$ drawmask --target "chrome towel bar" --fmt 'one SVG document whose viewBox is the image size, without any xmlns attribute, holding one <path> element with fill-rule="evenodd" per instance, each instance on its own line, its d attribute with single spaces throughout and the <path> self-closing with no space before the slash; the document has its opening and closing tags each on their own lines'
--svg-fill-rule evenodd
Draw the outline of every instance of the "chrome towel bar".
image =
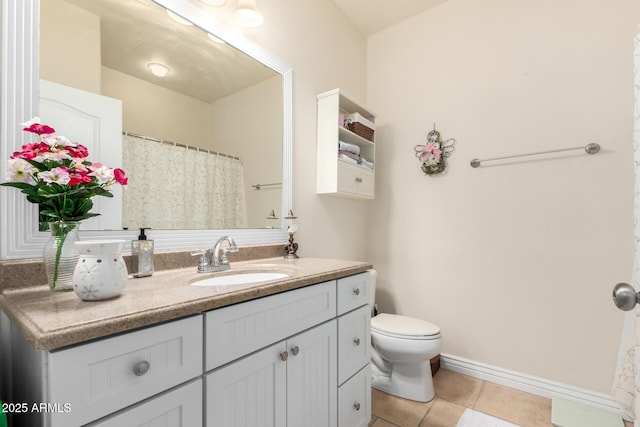
<svg viewBox="0 0 640 427">
<path fill-rule="evenodd" d="M 523 154 L 507 156 L 484 159 L 475 159 L 471 160 L 470 165 L 471 167 L 476 168 L 480 166 L 482 162 L 508 159 L 515 158 L 538 155 L 546 154 L 569 151 L 578 150 L 584 149 L 587 154 L 597 154 L 600 150 L 600 145 L 596 143 L 590 143 L 589 145 L 569 148 L 535 152 Z"/>
<path fill-rule="evenodd" d="M 251 185 L 251 187 L 256 188 L 254 189 L 259 190 L 263 187 L 270 186 L 277 186 L 282 185 L 281 181 L 280 183 L 276 183 L 260 184 Z"/>
</svg>

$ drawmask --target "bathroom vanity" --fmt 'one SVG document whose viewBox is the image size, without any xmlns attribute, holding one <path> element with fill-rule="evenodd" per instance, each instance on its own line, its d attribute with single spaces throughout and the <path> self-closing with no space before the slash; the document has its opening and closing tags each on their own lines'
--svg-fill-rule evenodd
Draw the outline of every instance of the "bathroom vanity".
<svg viewBox="0 0 640 427">
<path fill-rule="evenodd" d="M 351 427 L 367 426 L 371 418 L 370 359 L 370 264 L 327 259 L 267 260 L 234 263 L 231 272 L 271 269 L 287 272 L 287 278 L 232 289 L 206 288 L 189 285 L 202 277 L 193 268 L 160 272 L 149 278 L 130 280 L 120 298 L 99 302 L 82 302 L 73 293 L 51 294 L 45 286 L 7 291 L 0 296 L 3 392 L 11 391 L 2 401 L 13 404 L 14 426 L 102 426 L 143 425 L 225 426 L 248 425 L 295 426 L 307 425 Z"/>
</svg>

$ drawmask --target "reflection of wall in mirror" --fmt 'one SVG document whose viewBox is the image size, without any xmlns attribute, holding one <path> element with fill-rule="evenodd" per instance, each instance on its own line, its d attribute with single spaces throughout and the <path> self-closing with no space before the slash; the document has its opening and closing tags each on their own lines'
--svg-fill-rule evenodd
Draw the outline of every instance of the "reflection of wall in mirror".
<svg viewBox="0 0 640 427">
<path fill-rule="evenodd" d="M 209 104 L 124 74 L 100 64 L 100 18 L 62 0 L 46 0 L 41 6 L 41 77 L 75 87 L 123 100 L 123 130 L 130 132 L 222 152 L 240 157 L 244 163 L 248 224 L 249 228 L 260 228 L 266 225 L 264 217 L 273 208 L 280 217 L 281 199 L 281 186 L 257 191 L 250 188 L 253 183 L 282 182 L 282 79 L 278 76 L 214 103 Z"/>
</svg>

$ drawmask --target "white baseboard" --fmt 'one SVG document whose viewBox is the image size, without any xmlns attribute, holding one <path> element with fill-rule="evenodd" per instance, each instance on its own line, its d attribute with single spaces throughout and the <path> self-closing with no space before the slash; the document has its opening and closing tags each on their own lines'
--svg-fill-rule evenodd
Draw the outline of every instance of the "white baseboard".
<svg viewBox="0 0 640 427">
<path fill-rule="evenodd" d="M 628 418 L 611 395 L 592 391 L 508 370 L 448 354 L 441 354 L 441 366 L 446 369 L 480 379 L 547 398 L 559 398 L 573 401 L 591 407 L 616 414 L 624 418 Z"/>
</svg>

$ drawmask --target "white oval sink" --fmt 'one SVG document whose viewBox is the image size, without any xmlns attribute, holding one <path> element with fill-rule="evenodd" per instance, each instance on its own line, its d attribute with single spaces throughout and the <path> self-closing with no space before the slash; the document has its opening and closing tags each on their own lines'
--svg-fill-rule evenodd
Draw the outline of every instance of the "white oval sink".
<svg viewBox="0 0 640 427">
<path fill-rule="evenodd" d="M 206 287 L 219 286 L 242 285 L 279 279 L 288 277 L 287 274 L 275 272 L 259 272 L 257 273 L 244 273 L 224 275 L 200 280 L 191 283 L 192 286 Z"/>
</svg>

